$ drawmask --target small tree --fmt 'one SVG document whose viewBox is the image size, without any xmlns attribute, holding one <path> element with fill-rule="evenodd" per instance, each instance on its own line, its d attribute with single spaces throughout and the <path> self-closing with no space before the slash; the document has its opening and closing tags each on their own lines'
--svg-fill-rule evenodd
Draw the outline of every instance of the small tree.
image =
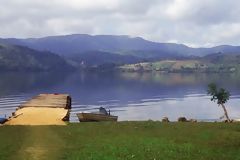
<svg viewBox="0 0 240 160">
<path fill-rule="evenodd" d="M 220 106 L 221 105 L 224 111 L 224 114 L 228 122 L 230 122 L 230 117 L 229 119 L 228 113 L 224 104 L 229 100 L 230 94 L 229 92 L 222 88 L 218 89 L 216 85 L 217 84 L 212 83 L 208 85 L 208 94 L 212 96 L 211 99 L 211 101 L 215 101 L 213 102 L 217 101 L 217 104 Z"/>
</svg>

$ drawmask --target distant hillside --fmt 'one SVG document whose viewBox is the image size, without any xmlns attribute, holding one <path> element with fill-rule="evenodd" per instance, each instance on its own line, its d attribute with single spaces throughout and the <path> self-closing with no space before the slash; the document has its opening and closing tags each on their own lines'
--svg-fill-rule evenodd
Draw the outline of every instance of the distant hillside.
<svg viewBox="0 0 240 160">
<path fill-rule="evenodd" d="M 66 70 L 73 69 L 73 67 L 68 64 L 67 63 L 64 59 L 59 56 L 49 52 L 42 52 L 27 48 L 27 47 L 12 45 L 4 44 L 0 44 L 0 71 L 10 71 L 8 70 L 15 71 L 47 71 Z"/>
<path fill-rule="evenodd" d="M 164 60 L 152 62 L 147 62 L 132 64 L 125 65 L 118 67 L 118 70 L 125 72 L 150 72 L 154 71 L 167 72 L 212 72 L 216 73 L 225 72 L 229 73 L 232 72 L 240 72 L 240 55 L 236 54 L 231 54 L 215 53 L 217 54 L 213 54 L 205 56 L 201 58 L 188 59 L 182 60 Z"/>
<path fill-rule="evenodd" d="M 141 58 L 170 58 L 192 56 L 204 56 L 210 54 L 219 52 L 226 53 L 240 53 L 240 46 L 235 46 L 223 45 L 210 48 L 192 48 L 181 44 L 169 43 L 162 43 L 152 42 L 139 37 L 120 36 L 108 35 L 99 35 L 93 36 L 85 34 L 76 34 L 72 35 L 60 36 L 55 36 L 40 38 L 18 39 L 13 38 L 7 39 L 0 39 L 2 42 L 20 45 L 26 46 L 30 48 L 42 51 L 50 51 L 67 57 L 70 56 L 85 53 L 91 51 L 98 51 L 111 53 L 123 55 L 130 55 L 135 56 Z"/>
<path fill-rule="evenodd" d="M 227 65 L 234 64 L 240 64 L 240 54 L 233 54 L 229 53 L 231 54 L 221 53 L 214 53 L 216 54 L 211 54 L 203 57 L 202 59 L 207 62 L 209 62 L 217 64 L 223 64 Z"/>
</svg>

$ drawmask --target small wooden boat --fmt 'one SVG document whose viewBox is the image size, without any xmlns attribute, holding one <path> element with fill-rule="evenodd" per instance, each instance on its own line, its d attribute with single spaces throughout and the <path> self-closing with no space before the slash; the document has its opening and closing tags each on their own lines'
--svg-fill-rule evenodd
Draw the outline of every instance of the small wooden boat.
<svg viewBox="0 0 240 160">
<path fill-rule="evenodd" d="M 108 121 L 117 121 L 118 117 L 119 116 L 116 116 L 110 115 L 110 111 L 108 114 L 106 111 L 103 107 L 100 107 L 99 112 L 89 113 L 77 113 L 77 116 L 80 122 L 93 122 Z"/>
<path fill-rule="evenodd" d="M 118 116 L 107 115 L 94 113 L 78 113 L 77 115 L 80 122 L 93 122 L 108 121 L 117 121 L 118 117 Z"/>
</svg>

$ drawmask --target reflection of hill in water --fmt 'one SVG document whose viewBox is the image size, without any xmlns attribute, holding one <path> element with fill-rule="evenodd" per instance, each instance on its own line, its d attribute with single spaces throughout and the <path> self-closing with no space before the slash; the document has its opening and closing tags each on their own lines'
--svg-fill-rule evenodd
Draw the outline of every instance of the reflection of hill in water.
<svg viewBox="0 0 240 160">
<path fill-rule="evenodd" d="M 239 82 L 238 80 L 240 79 L 240 75 L 236 74 L 227 74 L 221 73 L 223 74 L 215 73 L 217 74 L 211 73 L 212 74 L 202 73 L 160 73 L 156 72 L 150 73 L 139 73 L 133 72 L 135 73 L 121 73 L 120 76 L 127 80 L 135 80 L 143 82 L 147 82 L 147 84 L 150 80 L 151 82 L 165 85 L 178 85 L 176 84 L 182 85 L 186 84 L 188 85 L 201 83 L 206 82 L 208 83 L 209 81 L 220 82 L 220 84 L 223 80 L 225 82 L 227 80 L 233 82 Z"/>
<path fill-rule="evenodd" d="M 5 96 L 9 94 L 27 93 L 38 89 L 45 88 L 49 88 L 58 84 L 64 81 L 64 80 L 67 76 L 65 75 L 68 73 L 61 73 L 41 72 L 33 72 L 29 73 L 17 72 L 3 72 L 2 74 L 1 72 L 0 85 L 0 96 Z"/>
<path fill-rule="evenodd" d="M 171 86 L 177 87 L 175 86 L 207 86 L 209 83 L 214 82 L 224 87 L 230 88 L 231 89 L 235 89 L 240 87 L 240 74 L 232 73 L 233 74 L 223 73 L 219 74 L 219 73 L 214 74 L 214 73 L 209 74 L 205 73 L 122 73 L 121 75 L 124 79 L 138 81 L 145 83 L 149 83 L 149 82 L 160 85 L 172 87 Z"/>
<path fill-rule="evenodd" d="M 106 100 L 119 100 L 118 104 L 119 103 L 127 104 L 130 101 L 139 101 L 143 99 L 151 99 L 155 97 L 170 98 L 182 98 L 190 94 L 206 94 L 206 90 L 207 86 L 210 82 L 215 82 L 219 83 L 229 89 L 237 92 L 240 85 L 239 76 L 235 75 L 225 74 L 221 75 L 217 74 L 185 74 L 173 73 L 169 74 L 153 73 L 118 73 L 120 74 L 112 73 L 80 73 L 78 74 L 73 74 L 68 80 L 66 86 L 70 87 L 69 89 L 75 100 L 79 101 L 82 104 L 98 104 L 99 101 Z"/>
<path fill-rule="evenodd" d="M 182 98 L 190 94 L 206 94 L 206 87 L 211 82 L 217 82 L 233 92 L 239 93 L 240 89 L 240 76 L 236 74 L 191 74 L 169 73 L 170 74 L 162 73 L 83 73 L 77 72 L 69 74 L 65 73 L 41 73 L 1 73 L 0 86 L 0 96 L 5 95 L 23 93 L 33 93 L 35 94 L 41 92 L 63 92 L 71 94 L 76 102 L 80 104 L 99 104 L 99 101 L 117 100 L 121 103 L 125 104 L 131 101 L 140 101 L 143 99 L 152 99 L 157 97 L 168 98 Z"/>
</svg>

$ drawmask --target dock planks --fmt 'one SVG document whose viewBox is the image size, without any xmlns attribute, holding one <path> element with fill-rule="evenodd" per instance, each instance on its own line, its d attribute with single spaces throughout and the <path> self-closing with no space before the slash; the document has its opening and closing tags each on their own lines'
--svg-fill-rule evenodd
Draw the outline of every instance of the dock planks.
<svg viewBox="0 0 240 160">
<path fill-rule="evenodd" d="M 37 96 L 32 98 L 32 99 L 21 105 L 20 104 L 20 108 L 29 107 L 41 107 L 56 108 L 60 108 L 71 109 L 71 99 L 69 95 L 67 94 L 40 94 Z"/>
<path fill-rule="evenodd" d="M 69 119 L 69 115 L 71 107 L 71 97 L 67 94 L 40 94 L 37 96 L 32 98 L 32 99 L 21 105 L 19 107 L 16 112 L 14 112 L 12 117 L 9 118 L 8 122 L 5 123 L 8 125 L 63 125 L 66 123 L 63 121 L 68 121 Z"/>
</svg>

